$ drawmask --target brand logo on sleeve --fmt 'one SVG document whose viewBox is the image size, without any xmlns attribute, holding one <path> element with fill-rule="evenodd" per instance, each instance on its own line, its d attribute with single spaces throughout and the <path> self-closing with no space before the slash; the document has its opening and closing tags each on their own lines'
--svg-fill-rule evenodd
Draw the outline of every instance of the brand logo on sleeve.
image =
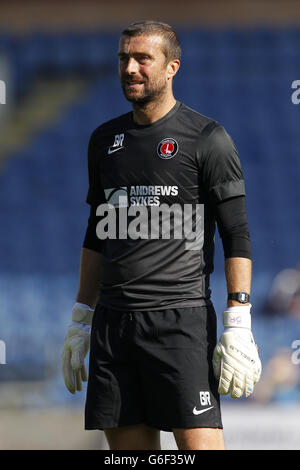
<svg viewBox="0 0 300 470">
<path fill-rule="evenodd" d="M 158 144 L 157 151 L 158 156 L 163 159 L 168 159 L 172 158 L 177 154 L 178 150 L 178 144 L 176 140 L 172 138 L 165 138 Z"/>
</svg>

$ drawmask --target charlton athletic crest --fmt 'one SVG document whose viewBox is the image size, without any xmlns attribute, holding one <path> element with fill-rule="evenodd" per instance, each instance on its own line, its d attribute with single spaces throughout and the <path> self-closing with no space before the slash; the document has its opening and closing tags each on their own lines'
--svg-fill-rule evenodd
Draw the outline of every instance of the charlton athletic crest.
<svg viewBox="0 0 300 470">
<path fill-rule="evenodd" d="M 173 158 L 176 154 L 178 150 L 178 144 L 175 139 L 171 138 L 165 138 L 158 144 L 157 151 L 159 157 L 163 159 L 168 159 Z"/>
</svg>

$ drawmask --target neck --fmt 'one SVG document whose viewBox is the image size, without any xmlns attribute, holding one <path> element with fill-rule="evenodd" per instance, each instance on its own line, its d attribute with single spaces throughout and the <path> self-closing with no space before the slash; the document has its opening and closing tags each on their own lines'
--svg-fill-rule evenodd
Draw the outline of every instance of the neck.
<svg viewBox="0 0 300 470">
<path fill-rule="evenodd" d="M 153 123 L 158 120 L 164 117 L 176 104 L 176 100 L 172 94 L 171 96 L 158 100 L 141 105 L 137 104 L 138 103 L 133 103 L 133 116 L 134 122 L 141 125 L 145 125 Z"/>
</svg>

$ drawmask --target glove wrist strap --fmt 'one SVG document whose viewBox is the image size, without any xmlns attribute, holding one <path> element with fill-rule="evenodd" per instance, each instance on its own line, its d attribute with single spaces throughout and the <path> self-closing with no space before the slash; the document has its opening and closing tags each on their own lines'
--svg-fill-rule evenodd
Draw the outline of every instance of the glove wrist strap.
<svg viewBox="0 0 300 470">
<path fill-rule="evenodd" d="M 71 326 L 81 329 L 81 330 L 86 332 L 89 333 L 91 332 L 91 325 L 80 323 L 82 322 L 76 322 L 72 321 L 70 325 Z"/>
<path fill-rule="evenodd" d="M 91 325 L 94 312 L 94 310 L 90 307 L 86 305 L 76 302 L 72 310 L 72 321 L 77 322 L 88 325 Z"/>
<path fill-rule="evenodd" d="M 223 324 L 226 328 L 230 327 L 234 327 L 245 328 L 251 329 L 251 313 L 250 315 L 251 303 L 250 305 L 244 306 L 230 307 L 226 309 L 223 313 Z"/>
</svg>

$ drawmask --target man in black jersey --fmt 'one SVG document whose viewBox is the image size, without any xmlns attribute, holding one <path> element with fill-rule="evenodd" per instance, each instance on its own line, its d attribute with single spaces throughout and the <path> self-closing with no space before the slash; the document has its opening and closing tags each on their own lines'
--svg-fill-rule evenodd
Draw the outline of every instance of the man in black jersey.
<svg viewBox="0 0 300 470">
<path fill-rule="evenodd" d="M 82 389 L 81 380 L 87 380 L 84 359 L 90 346 L 89 374 L 85 412 L 85 429 L 104 429 L 110 449 L 160 449 L 159 430 L 173 431 L 179 449 L 224 449 L 219 394 L 231 393 L 232 398 L 250 395 L 261 374 L 261 365 L 252 334 L 249 297 L 251 284 L 251 254 L 245 203 L 245 187 L 238 153 L 231 138 L 219 123 L 189 108 L 174 98 L 171 85 L 180 65 L 180 45 L 175 32 L 170 26 L 160 22 L 147 21 L 132 24 L 122 33 L 119 46 L 119 71 L 123 91 L 133 110 L 99 126 L 91 135 L 88 151 L 89 183 L 87 201 L 90 206 L 90 216 L 82 250 L 79 288 L 63 350 L 63 372 L 66 385 L 71 393 Z M 227 306 L 223 314 L 224 331 L 218 343 L 216 336 L 216 315 L 210 298 L 209 277 L 213 270 L 214 238 L 216 223 L 223 243 L 228 294 Z"/>
</svg>

